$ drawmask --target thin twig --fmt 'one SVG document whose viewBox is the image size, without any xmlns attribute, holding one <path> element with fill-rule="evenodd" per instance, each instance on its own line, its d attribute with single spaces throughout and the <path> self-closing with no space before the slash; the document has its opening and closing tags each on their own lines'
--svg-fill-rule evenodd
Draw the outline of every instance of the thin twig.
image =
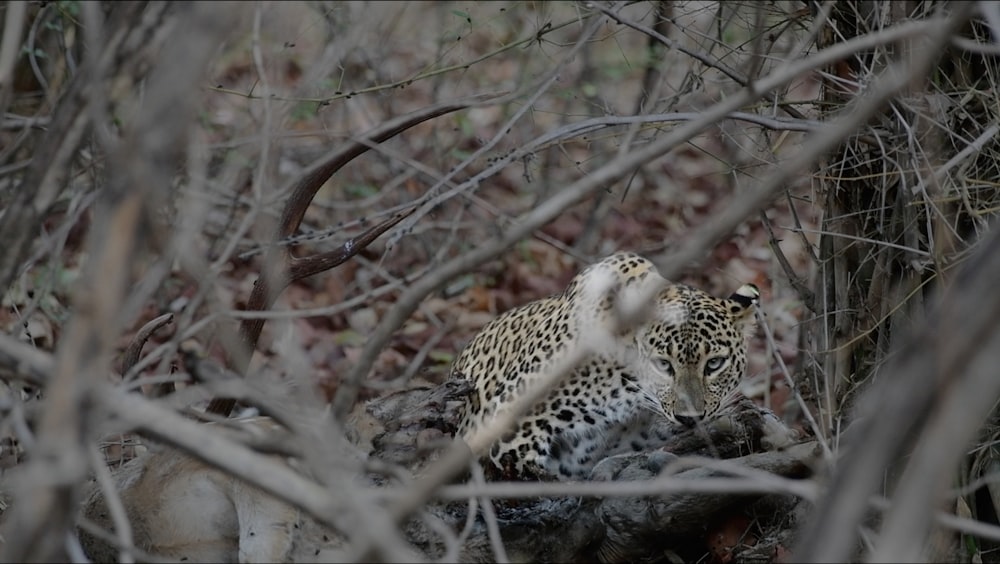
<svg viewBox="0 0 1000 564">
<path fill-rule="evenodd" d="M 508 563 L 509 559 L 506 552 L 500 532 L 499 524 L 491 500 L 487 495 L 479 494 L 479 502 L 481 506 L 489 540 L 492 548 L 495 561 L 499 563 Z M 484 473 L 481 467 L 478 463 L 474 462 L 470 464 L 470 469 L 473 483 L 479 486 L 486 485 Z"/>
<path fill-rule="evenodd" d="M 517 122 L 533 108 L 535 103 L 558 79 L 561 73 L 573 61 L 604 21 L 600 16 L 589 21 L 572 48 L 561 58 L 559 62 L 538 81 L 538 85 L 519 109 L 503 124 L 499 127 L 497 133 L 459 164 L 449 170 L 445 176 L 427 191 L 426 195 L 420 200 L 415 214 L 399 228 L 399 233 L 406 233 L 417 222 L 438 205 L 435 196 L 445 184 L 470 165 L 486 154 L 503 139 Z M 614 3 L 620 10 L 621 2 Z M 394 239 L 390 238 L 390 246 L 394 243 Z"/>
<path fill-rule="evenodd" d="M 714 58 L 696 50 L 689 49 L 679 42 L 674 41 L 659 33 L 653 29 L 633 21 L 625 19 L 618 15 L 595 3 L 596 9 L 619 23 L 630 27 L 655 39 L 671 49 L 676 50 L 699 61 L 707 67 L 718 70 L 738 84 L 743 87 L 749 86 L 751 82 L 749 78 L 736 70 L 722 64 L 718 57 Z M 783 109 L 795 118 L 803 119 L 805 117 L 792 106 L 782 106 Z M 777 102 L 776 94 L 768 92 L 763 96 L 771 102 Z"/>
<path fill-rule="evenodd" d="M 832 461 L 834 457 L 833 453 L 825 438 L 824 429 L 819 425 L 799 391 L 785 363 L 766 318 L 758 308 L 756 312 L 759 325 L 762 329 L 769 347 L 770 348 L 788 387 L 812 430 L 813 434 L 821 445 L 827 460 Z"/>
<path fill-rule="evenodd" d="M 768 239 L 772 252 L 777 260 L 790 284 L 797 293 L 799 298 L 810 311 L 816 311 L 816 300 L 814 292 L 808 286 L 805 280 L 796 273 L 781 248 L 772 228 L 771 223 L 765 212 L 761 211 L 759 215 L 761 222 L 768 234 Z"/>
<path fill-rule="evenodd" d="M 111 474 L 107 467 L 105 461 L 96 447 L 92 445 L 87 450 L 88 459 L 98 485 L 101 491 L 115 528 L 115 532 L 120 552 L 119 560 L 120 564 L 130 564 L 135 562 L 135 556 L 132 551 L 134 547 L 132 528 L 120 496 L 116 488 Z"/>
<path fill-rule="evenodd" d="M 337 92 L 332 95 L 318 98 L 300 97 L 272 96 L 276 100 L 291 102 L 310 102 L 322 105 L 326 105 L 336 100 L 347 99 L 365 94 L 369 94 L 392 90 L 409 86 L 418 81 L 458 71 L 466 71 L 471 67 L 481 62 L 488 61 L 505 52 L 537 42 L 547 35 L 556 31 L 592 18 L 596 14 L 584 12 L 569 20 L 557 23 L 548 23 L 528 36 L 508 43 L 492 51 L 479 56 L 471 60 L 419 73 L 407 78 L 345 92 Z M 208 90 L 232 95 L 252 100 L 263 97 L 252 92 L 245 92 L 219 86 L 209 86 Z"/>
</svg>

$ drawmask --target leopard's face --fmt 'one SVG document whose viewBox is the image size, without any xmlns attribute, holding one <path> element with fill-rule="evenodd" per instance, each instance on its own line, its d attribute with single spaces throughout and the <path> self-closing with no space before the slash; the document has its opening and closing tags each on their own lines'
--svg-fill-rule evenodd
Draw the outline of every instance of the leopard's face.
<svg viewBox="0 0 1000 564">
<path fill-rule="evenodd" d="M 679 284 L 666 288 L 659 297 L 656 318 L 636 331 L 636 343 L 639 358 L 645 362 L 645 384 L 652 388 L 668 418 L 689 426 L 719 410 L 725 399 L 737 389 L 746 367 L 746 346 L 745 329 L 752 310 L 750 306 L 759 300 L 759 290 L 753 285 L 745 285 L 728 298 L 716 298 L 700 290 Z"/>
</svg>

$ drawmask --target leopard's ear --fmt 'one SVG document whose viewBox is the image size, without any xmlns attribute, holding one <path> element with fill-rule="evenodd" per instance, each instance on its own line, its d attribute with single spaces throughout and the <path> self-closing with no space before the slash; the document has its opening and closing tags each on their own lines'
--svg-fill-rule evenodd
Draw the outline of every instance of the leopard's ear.
<svg viewBox="0 0 1000 564">
<path fill-rule="evenodd" d="M 741 319 L 746 317 L 752 314 L 754 306 L 759 304 L 760 296 L 760 291 L 758 287 L 751 282 L 742 286 L 727 299 L 730 301 L 729 309 L 734 318 Z"/>
</svg>

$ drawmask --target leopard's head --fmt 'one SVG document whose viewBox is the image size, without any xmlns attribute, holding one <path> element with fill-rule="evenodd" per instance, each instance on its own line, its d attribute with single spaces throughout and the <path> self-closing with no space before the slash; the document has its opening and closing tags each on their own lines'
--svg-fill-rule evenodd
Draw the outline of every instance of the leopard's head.
<svg viewBox="0 0 1000 564">
<path fill-rule="evenodd" d="M 736 390 L 745 371 L 747 354 L 746 331 L 752 320 L 754 307 L 759 301 L 760 290 L 752 284 L 745 285 L 727 298 L 717 298 L 705 292 L 685 285 L 672 284 L 660 293 L 654 318 L 635 332 L 640 361 L 645 363 L 646 383 L 651 386 L 667 417 L 677 422 L 690 426 L 718 411 L 727 397 Z"/>
</svg>

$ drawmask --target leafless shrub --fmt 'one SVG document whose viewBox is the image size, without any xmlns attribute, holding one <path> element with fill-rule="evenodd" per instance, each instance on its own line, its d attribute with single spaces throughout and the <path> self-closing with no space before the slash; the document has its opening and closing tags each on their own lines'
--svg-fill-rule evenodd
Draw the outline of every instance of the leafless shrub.
<svg viewBox="0 0 1000 564">
<path fill-rule="evenodd" d="M 647 3 L 425 4 L 6 3 L 0 50 L 0 282 L 4 288 L 0 350 L 2 458 L 4 560 L 81 559 L 95 537 L 123 561 L 153 558 L 125 480 L 129 460 L 190 460 L 198 472 L 304 514 L 316 532 L 295 558 L 586 559 L 783 559 L 796 541 L 796 559 L 990 558 L 999 541 L 995 490 L 995 236 L 998 111 L 995 101 L 1000 13 L 991 3 L 660 2 Z M 728 461 L 681 457 L 679 471 L 654 453 L 608 463 L 607 484 L 484 484 L 461 444 L 441 449 L 461 385 L 441 381 L 451 355 L 492 314 L 561 288 L 573 270 L 619 247 L 654 257 L 663 275 L 720 291 L 754 280 L 766 290 L 746 394 L 774 409 L 812 441 L 774 453 L 761 443 L 766 413 L 742 403 L 739 426 L 673 445 L 675 452 L 721 455 Z M 215 432 L 237 404 L 254 407 L 283 429 L 280 440 Z M 106 520 L 76 517 L 85 492 L 106 510 Z M 728 528 L 739 528 L 736 540 L 709 542 Z M 710 522 L 710 531 L 673 523 Z M 549 501 L 511 503 L 526 495 Z M 448 484 L 468 472 L 470 484 Z"/>
</svg>

